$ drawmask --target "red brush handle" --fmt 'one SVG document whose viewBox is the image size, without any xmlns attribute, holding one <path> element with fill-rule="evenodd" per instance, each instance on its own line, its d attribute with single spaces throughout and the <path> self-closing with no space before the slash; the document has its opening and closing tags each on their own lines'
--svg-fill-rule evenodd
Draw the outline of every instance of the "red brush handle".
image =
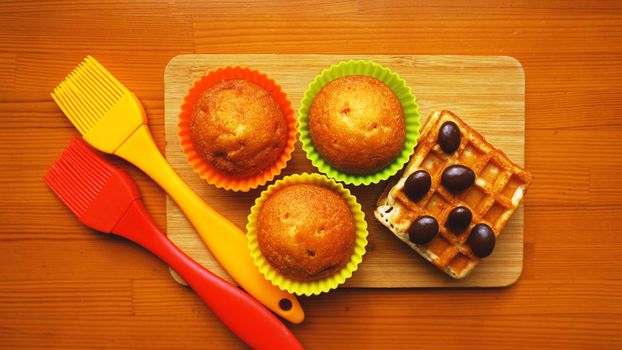
<svg viewBox="0 0 622 350">
<path fill-rule="evenodd" d="M 135 200 L 111 232 L 136 242 L 159 257 L 181 275 L 184 279 L 209 307 L 228 327 L 232 331 L 248 345 L 256 349 L 302 349 L 301 345 L 287 327 L 274 316 L 271 312 L 249 295 L 208 271 L 176 247 L 155 225 L 146 211 L 141 200 Z"/>
</svg>

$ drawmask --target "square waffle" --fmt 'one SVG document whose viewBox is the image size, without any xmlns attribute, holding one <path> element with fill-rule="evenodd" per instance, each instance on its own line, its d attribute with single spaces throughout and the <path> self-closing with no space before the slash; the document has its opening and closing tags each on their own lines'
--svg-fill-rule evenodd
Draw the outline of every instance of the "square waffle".
<svg viewBox="0 0 622 350">
<path fill-rule="evenodd" d="M 426 259 L 452 277 L 458 279 L 462 278 L 469 274 L 481 259 L 475 255 L 467 242 L 472 228 L 479 223 L 487 224 L 492 230 L 496 240 L 518 206 L 532 178 L 531 174 L 512 162 L 504 153 L 493 146 L 452 112 L 444 110 L 432 113 L 424 126 L 415 152 L 400 178 L 389 184 L 378 200 L 374 216 L 397 237 Z M 441 183 L 441 174 L 447 166 L 459 164 L 469 167 L 475 174 L 475 182 L 463 192 L 455 194 L 447 190 Z M 410 241 L 408 230 L 415 219 L 423 215 L 430 215 L 437 220 L 439 228 L 438 234 L 428 244 L 416 244 Z M 422 197 L 415 201 L 408 198 L 404 192 L 404 184 L 409 175 L 418 170 L 425 170 L 430 174 L 431 182 L 430 190 Z M 440 127 L 447 121 L 454 122 L 459 128 L 461 134 L 460 145 L 455 152 L 448 154 L 443 151 L 437 142 Z M 459 233 L 455 233 L 445 227 L 448 213 L 458 205 L 469 208 L 473 216 L 468 228 Z"/>
</svg>

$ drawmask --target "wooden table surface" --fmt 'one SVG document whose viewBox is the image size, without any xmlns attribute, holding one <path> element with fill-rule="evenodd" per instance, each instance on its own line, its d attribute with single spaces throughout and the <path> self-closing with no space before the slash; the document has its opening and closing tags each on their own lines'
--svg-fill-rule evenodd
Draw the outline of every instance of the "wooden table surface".
<svg viewBox="0 0 622 350">
<path fill-rule="evenodd" d="M 163 119 L 163 71 L 169 59 L 181 53 L 280 53 L 512 55 L 523 64 L 526 77 L 526 166 L 536 178 L 525 200 L 525 260 L 522 278 L 513 286 L 500 289 L 456 289 L 340 290 L 301 301 L 308 317 L 304 323 L 290 328 L 308 349 L 349 348 L 429 348 L 434 349 L 491 348 L 622 348 L 622 233 L 620 219 L 622 212 L 622 1 L 484 1 L 326 1 L 276 2 L 115 0 L 111 1 L 1 1 L 0 13 L 0 349 L 42 348 L 155 349 L 240 348 L 244 346 L 215 318 L 196 295 L 171 280 L 166 265 L 136 246 L 117 238 L 96 234 L 82 226 L 44 185 L 42 176 L 76 131 L 50 98 L 50 90 L 88 53 L 100 59 L 143 101 L 159 147 L 164 150 Z M 123 162 L 117 161 L 137 181 L 147 206 L 160 227 L 165 227 L 165 195 L 152 181 Z"/>
</svg>

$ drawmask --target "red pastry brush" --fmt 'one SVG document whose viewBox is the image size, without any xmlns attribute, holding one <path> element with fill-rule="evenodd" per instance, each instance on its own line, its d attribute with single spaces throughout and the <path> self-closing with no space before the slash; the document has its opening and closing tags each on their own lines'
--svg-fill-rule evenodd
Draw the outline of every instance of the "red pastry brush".
<svg viewBox="0 0 622 350">
<path fill-rule="evenodd" d="M 78 218 L 84 224 L 98 231 L 115 234 L 126 238 L 142 246 L 159 257 L 179 273 L 215 314 L 239 337 L 252 348 L 263 349 L 302 349 L 300 344 L 289 330 L 269 311 L 249 295 L 208 271 L 181 251 L 157 228 L 144 208 L 139 192 L 128 175 L 99 156 L 76 136 L 44 177 L 46 183 Z"/>
</svg>

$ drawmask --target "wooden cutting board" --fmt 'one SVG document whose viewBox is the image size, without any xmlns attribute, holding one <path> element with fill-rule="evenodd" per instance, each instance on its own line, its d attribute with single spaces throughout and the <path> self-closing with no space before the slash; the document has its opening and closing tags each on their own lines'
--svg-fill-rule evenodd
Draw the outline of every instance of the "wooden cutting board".
<svg viewBox="0 0 622 350">
<path fill-rule="evenodd" d="M 511 57 L 497 56 L 340 55 L 251 54 L 191 54 L 173 57 L 165 69 L 165 114 L 166 156 L 172 167 L 204 201 L 244 230 L 251 205 L 265 187 L 245 193 L 237 193 L 215 188 L 202 180 L 187 163 L 179 145 L 177 130 L 178 113 L 184 97 L 194 81 L 213 68 L 231 65 L 247 66 L 263 72 L 280 84 L 289 97 L 294 109 L 298 109 L 300 100 L 309 82 L 324 69 L 343 60 L 354 59 L 373 60 L 397 72 L 412 89 L 416 96 L 423 122 L 432 111 L 439 109 L 450 109 L 481 133 L 495 146 L 505 151 L 511 159 L 522 165 L 524 161 L 524 73 L 521 64 Z M 384 182 L 373 186 L 348 186 L 357 197 L 364 210 L 369 227 L 369 243 L 363 263 L 343 287 L 498 287 L 513 284 L 521 275 L 523 260 L 523 207 L 518 209 L 500 236 L 494 253 L 486 259 L 465 279 L 458 281 L 446 276 L 396 238 L 376 220 L 373 214 L 374 203 L 385 186 Z M 211 255 L 175 203 L 167 197 L 167 232 L 172 241 L 193 258 L 223 278 L 230 280 Z M 303 172 L 316 172 L 297 141 L 293 157 L 281 176 Z"/>
</svg>

